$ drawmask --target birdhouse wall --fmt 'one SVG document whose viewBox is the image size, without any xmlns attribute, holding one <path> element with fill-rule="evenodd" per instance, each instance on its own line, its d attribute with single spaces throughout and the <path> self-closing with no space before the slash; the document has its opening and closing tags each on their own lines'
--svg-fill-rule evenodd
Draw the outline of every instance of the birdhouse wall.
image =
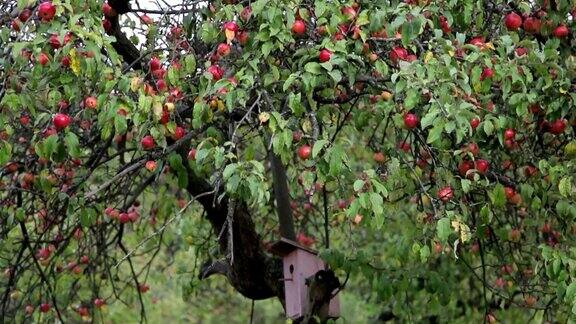
<svg viewBox="0 0 576 324">
<path fill-rule="evenodd" d="M 309 304 L 308 299 L 308 288 L 306 285 L 306 278 L 312 276 L 317 272 L 325 268 L 324 262 L 317 256 L 304 250 L 296 249 L 283 258 L 283 269 L 285 281 L 286 312 L 288 318 L 296 319 L 307 314 Z M 329 317 L 339 317 L 339 299 L 337 295 L 330 303 L 329 308 Z"/>
</svg>

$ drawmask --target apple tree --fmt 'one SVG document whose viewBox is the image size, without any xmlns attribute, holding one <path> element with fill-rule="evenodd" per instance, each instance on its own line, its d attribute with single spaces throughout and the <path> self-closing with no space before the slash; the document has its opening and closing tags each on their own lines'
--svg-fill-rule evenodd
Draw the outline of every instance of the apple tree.
<svg viewBox="0 0 576 324">
<path fill-rule="evenodd" d="M 195 251 L 184 290 L 189 295 L 214 275 L 223 275 L 238 293 L 253 300 L 284 299 L 281 260 L 269 252 L 270 244 L 282 236 L 317 249 L 339 276 L 344 294 L 357 294 L 377 305 L 377 320 L 490 322 L 528 319 L 568 321 L 576 315 L 576 211 L 574 173 L 576 169 L 576 40 L 574 36 L 576 3 L 569 0 L 504 1 L 500 0 L 354 0 L 202 0 L 152 1 L 153 7 L 126 0 L 5 0 L 0 5 L 0 269 L 0 312 L 5 320 L 68 321 L 99 319 L 105 303 L 136 303 L 141 321 L 147 317 L 143 297 L 151 288 L 146 281 L 160 249 L 188 248 Z M 343 318 L 354 321 L 354 314 L 343 312 Z"/>
</svg>

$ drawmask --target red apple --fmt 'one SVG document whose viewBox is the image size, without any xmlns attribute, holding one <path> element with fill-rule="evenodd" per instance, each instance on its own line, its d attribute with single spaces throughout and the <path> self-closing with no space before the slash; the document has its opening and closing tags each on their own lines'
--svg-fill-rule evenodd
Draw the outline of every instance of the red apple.
<svg viewBox="0 0 576 324">
<path fill-rule="evenodd" d="M 151 160 L 146 162 L 145 167 L 148 171 L 153 172 L 157 169 L 157 162 L 153 160 Z"/>
<path fill-rule="evenodd" d="M 183 31 L 182 27 L 178 26 L 172 26 L 170 30 L 170 35 L 171 39 L 178 39 L 182 35 Z"/>
<path fill-rule="evenodd" d="M 357 14 L 356 10 L 352 7 L 348 6 L 346 6 L 341 9 L 342 14 L 349 20 L 353 20 L 356 16 Z"/>
<path fill-rule="evenodd" d="M 192 148 L 188 153 L 188 159 L 194 161 L 196 159 L 196 155 L 197 151 L 195 148 Z"/>
<path fill-rule="evenodd" d="M 523 47 L 520 47 L 516 48 L 515 52 L 517 56 L 521 57 L 522 56 L 527 55 L 528 51 L 528 49 Z"/>
<path fill-rule="evenodd" d="M 480 119 L 478 118 L 473 118 L 470 122 L 470 124 L 473 130 L 474 130 L 478 127 L 480 123 Z"/>
<path fill-rule="evenodd" d="M 241 31 L 237 33 L 237 38 L 239 43 L 244 46 L 245 45 L 248 43 L 249 39 L 249 33 L 245 31 Z"/>
<path fill-rule="evenodd" d="M 294 22 L 291 29 L 293 33 L 299 36 L 301 36 L 305 34 L 306 32 L 306 25 L 304 21 L 299 19 L 298 19 L 294 21 Z"/>
<path fill-rule="evenodd" d="M 480 75 L 480 80 L 490 79 L 494 76 L 494 72 L 491 68 L 487 67 L 485 67 L 482 72 L 481 77 Z"/>
<path fill-rule="evenodd" d="M 218 55 L 222 56 L 220 57 L 225 57 L 229 55 L 231 50 L 229 45 L 226 43 L 222 43 L 218 45 L 217 50 Z"/>
<path fill-rule="evenodd" d="M 144 283 L 142 284 L 140 284 L 138 288 L 141 293 L 146 293 L 150 289 L 149 285 L 148 285 Z"/>
<path fill-rule="evenodd" d="M 47 22 L 51 21 L 54 17 L 56 13 L 56 8 L 51 1 L 47 1 L 42 3 L 38 6 L 37 13 L 40 18 L 43 22 Z"/>
<path fill-rule="evenodd" d="M 118 14 L 117 13 L 114 8 L 111 7 L 108 3 L 109 2 L 104 2 L 102 6 L 102 11 L 105 17 L 114 17 Z"/>
<path fill-rule="evenodd" d="M 319 61 L 323 63 L 328 61 L 331 59 L 332 53 L 330 50 L 326 49 L 322 49 L 319 54 Z"/>
<path fill-rule="evenodd" d="M 94 301 L 94 303 L 95 307 L 100 308 L 102 308 L 105 304 L 105 300 L 100 298 L 96 298 Z"/>
<path fill-rule="evenodd" d="M 564 38 L 568 36 L 570 32 L 570 31 L 567 26 L 563 25 L 559 25 L 561 26 L 556 27 L 553 32 L 554 37 L 559 38 Z"/>
<path fill-rule="evenodd" d="M 141 146 L 142 146 L 144 150 L 150 150 L 154 148 L 156 144 L 154 139 L 151 135 L 147 135 L 143 137 L 141 141 Z"/>
<path fill-rule="evenodd" d="M 44 66 L 48 64 L 50 60 L 47 54 L 43 53 L 40 53 L 37 60 L 40 65 Z"/>
<path fill-rule="evenodd" d="M 21 22 L 26 22 L 31 17 L 32 13 L 33 12 L 29 9 L 27 8 L 23 10 L 22 11 L 18 17 Z"/>
<path fill-rule="evenodd" d="M 20 117 L 20 121 L 21 125 L 25 126 L 29 124 L 30 123 L 30 119 L 29 115 L 25 114 L 24 114 Z"/>
<path fill-rule="evenodd" d="M 51 305 L 48 303 L 42 303 L 39 308 L 40 312 L 45 313 L 49 312 L 51 308 Z"/>
<path fill-rule="evenodd" d="M 94 97 L 94 96 L 90 96 L 86 98 L 84 102 L 85 107 L 89 109 L 96 109 L 97 107 L 97 98 Z"/>
<path fill-rule="evenodd" d="M 112 34 L 113 30 L 112 24 L 110 20 L 106 19 L 103 19 L 102 22 L 102 26 L 106 33 L 108 34 Z"/>
<path fill-rule="evenodd" d="M 419 123 L 419 119 L 418 116 L 412 113 L 406 113 L 404 116 L 404 124 L 407 129 L 413 129 L 417 127 Z"/>
<path fill-rule="evenodd" d="M 83 317 L 89 316 L 89 311 L 87 307 L 79 307 L 77 310 L 78 314 Z"/>
<path fill-rule="evenodd" d="M 225 23 L 224 22 L 223 28 L 224 30 L 228 30 L 233 32 L 237 32 L 239 29 L 237 23 L 233 21 L 229 21 Z"/>
<path fill-rule="evenodd" d="M 453 189 L 449 186 L 442 188 L 438 191 L 438 195 L 437 193 L 439 199 L 444 202 L 447 202 L 453 199 L 454 195 Z"/>
<path fill-rule="evenodd" d="M 377 152 L 373 154 L 373 158 L 375 162 L 379 163 L 383 163 L 385 160 L 385 155 L 381 152 Z"/>
<path fill-rule="evenodd" d="M 461 176 L 466 176 L 468 171 L 472 169 L 473 169 L 473 165 L 471 161 L 464 160 L 459 164 L 458 169 Z"/>
<path fill-rule="evenodd" d="M 449 25 L 447 20 L 445 16 L 440 16 L 439 19 L 440 24 L 441 28 L 442 29 L 444 33 L 449 34 L 447 33 L 451 33 L 451 28 Z"/>
<path fill-rule="evenodd" d="M 18 18 L 11 20 L 11 27 L 14 31 L 19 32 L 21 29 L 22 23 Z"/>
<path fill-rule="evenodd" d="M 250 19 L 252 14 L 252 10 L 250 6 L 248 6 L 243 9 L 240 14 L 240 19 L 244 22 L 248 22 Z"/>
<path fill-rule="evenodd" d="M 118 217 L 118 221 L 122 224 L 125 224 L 130 222 L 131 221 L 130 217 L 128 213 L 120 213 Z M 149 160 L 148 162 L 150 162 Z"/>
<path fill-rule="evenodd" d="M 522 25 L 522 17 L 516 13 L 514 12 L 513 12 L 506 15 L 505 20 L 505 24 L 507 29 L 513 31 L 518 30 Z"/>
<path fill-rule="evenodd" d="M 142 14 L 144 15 L 140 15 L 140 17 L 139 17 L 143 23 L 147 25 L 151 25 L 155 23 L 154 22 L 152 18 L 146 14 Z"/>
<path fill-rule="evenodd" d="M 69 56 L 64 56 L 61 60 L 61 65 L 64 67 L 69 67 L 71 62 Z"/>
<path fill-rule="evenodd" d="M 157 88 L 159 92 L 163 92 L 167 91 L 168 87 L 165 80 L 164 79 L 160 79 L 156 81 L 156 88 Z"/>
<path fill-rule="evenodd" d="M 508 200 L 512 199 L 516 194 L 516 192 L 513 188 L 509 187 L 505 187 L 505 195 Z"/>
<path fill-rule="evenodd" d="M 155 71 L 161 69 L 162 67 L 162 65 L 161 60 L 157 57 L 152 57 L 149 63 L 149 66 L 151 71 Z"/>
<path fill-rule="evenodd" d="M 550 132 L 553 134 L 557 135 L 562 134 L 565 130 L 567 126 L 568 123 L 566 119 L 556 119 L 550 126 Z"/>
<path fill-rule="evenodd" d="M 53 124 L 58 131 L 66 128 L 70 125 L 72 120 L 70 116 L 66 114 L 60 113 L 58 113 L 54 115 L 53 120 Z"/>
<path fill-rule="evenodd" d="M 186 135 L 186 131 L 183 127 L 179 126 L 178 125 L 175 129 L 174 133 L 172 137 L 174 140 L 178 140 L 185 136 Z"/>
<path fill-rule="evenodd" d="M 468 144 L 466 148 L 466 151 L 470 152 L 473 156 L 478 156 L 480 151 L 479 146 L 474 142 L 472 142 Z"/>
<path fill-rule="evenodd" d="M 57 34 L 52 34 L 50 38 L 49 39 L 49 43 L 53 49 L 57 49 L 61 47 L 62 46 L 60 42 L 59 38 Z"/>
<path fill-rule="evenodd" d="M 306 160 L 310 157 L 312 152 L 312 148 L 308 145 L 302 145 L 298 150 L 298 155 L 302 160 Z"/>
<path fill-rule="evenodd" d="M 216 81 L 220 80 L 223 76 L 224 75 L 224 71 L 220 66 L 216 65 L 212 65 L 208 68 L 208 72 L 212 74 L 214 80 Z"/>
<path fill-rule="evenodd" d="M 390 53 L 390 60 L 395 64 L 396 64 L 401 60 L 406 60 L 408 56 L 408 52 L 405 48 L 398 46 L 397 46 L 393 48 Z"/>
<path fill-rule="evenodd" d="M 536 34 L 534 33 L 539 33 L 541 29 L 541 23 L 540 19 L 533 17 L 529 17 L 524 20 L 523 27 L 523 28 L 527 33 Z"/>
<path fill-rule="evenodd" d="M 475 161 L 475 169 L 481 174 L 486 174 L 489 168 L 489 164 L 490 165 L 488 161 L 483 159 L 479 159 Z"/>
<path fill-rule="evenodd" d="M 504 134 L 504 138 L 507 140 L 514 140 L 516 135 L 515 129 L 509 128 L 505 130 Z"/>
<path fill-rule="evenodd" d="M 472 38 L 469 42 L 469 44 L 479 47 L 483 47 L 485 44 L 485 39 L 482 37 L 474 37 L 476 38 Z"/>
</svg>

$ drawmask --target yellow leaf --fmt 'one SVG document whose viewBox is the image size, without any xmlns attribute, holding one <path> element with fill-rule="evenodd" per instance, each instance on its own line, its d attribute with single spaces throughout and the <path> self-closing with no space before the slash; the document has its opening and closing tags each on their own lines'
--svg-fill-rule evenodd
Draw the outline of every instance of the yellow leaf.
<svg viewBox="0 0 576 324">
<path fill-rule="evenodd" d="M 562 88 L 560 88 L 559 91 L 561 94 L 566 94 L 567 92 L 568 91 Z"/>
<path fill-rule="evenodd" d="M 460 238 L 463 244 L 470 240 L 471 236 L 470 228 L 465 224 L 461 224 L 460 233 Z"/>
<path fill-rule="evenodd" d="M 455 52 L 453 51 L 448 51 L 449 56 L 453 57 L 455 54 Z"/>
<path fill-rule="evenodd" d="M 235 32 L 231 30 L 227 29 L 226 28 L 225 33 L 228 45 L 229 44 L 230 44 L 232 40 L 233 40 L 235 36 Z"/>
<path fill-rule="evenodd" d="M 309 120 L 305 120 L 302 125 L 302 128 L 305 133 L 311 132 L 312 130 L 312 125 L 310 121 Z"/>
<path fill-rule="evenodd" d="M 481 83 L 477 82 L 479 83 L 474 83 L 473 86 L 475 92 L 480 92 L 481 88 Z"/>
<path fill-rule="evenodd" d="M 430 51 L 428 51 L 425 56 L 424 61 L 425 65 L 426 64 L 433 58 L 433 53 Z"/>
<path fill-rule="evenodd" d="M 496 50 L 495 49 L 494 45 L 490 42 L 489 42 L 485 44 L 484 47 L 492 50 Z"/>
<path fill-rule="evenodd" d="M 261 112 L 258 117 L 260 122 L 263 124 L 264 123 L 268 122 L 268 121 L 270 118 L 270 114 L 266 112 Z"/>
<path fill-rule="evenodd" d="M 453 220 L 451 223 L 452 227 L 453 227 L 455 232 L 459 232 L 460 230 L 460 224 L 461 224 L 459 220 Z"/>
<path fill-rule="evenodd" d="M 218 110 L 221 112 L 224 112 L 226 107 L 225 106 L 224 102 L 222 100 L 218 100 L 217 103 Z"/>
<path fill-rule="evenodd" d="M 70 51 L 69 55 L 70 57 L 70 65 L 71 69 L 75 75 L 79 75 L 81 71 L 80 62 L 78 58 L 76 49 L 74 48 L 73 47 Z"/>
<path fill-rule="evenodd" d="M 459 233 L 461 242 L 464 243 L 470 240 L 471 236 L 470 228 L 464 223 L 458 219 L 452 221 L 451 224 L 454 229 L 455 232 Z"/>
<path fill-rule="evenodd" d="M 139 77 L 135 77 L 131 79 L 130 88 L 133 92 L 136 92 L 139 88 L 142 82 L 142 81 Z"/>
<path fill-rule="evenodd" d="M 153 105 L 153 111 L 154 115 L 157 119 L 161 119 L 163 114 L 163 107 L 162 103 L 156 100 Z"/>
</svg>

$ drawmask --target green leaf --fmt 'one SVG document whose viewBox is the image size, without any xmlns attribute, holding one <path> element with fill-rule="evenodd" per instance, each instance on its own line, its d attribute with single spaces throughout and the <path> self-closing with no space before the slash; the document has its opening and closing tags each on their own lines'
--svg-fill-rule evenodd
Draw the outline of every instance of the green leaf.
<svg viewBox="0 0 576 324">
<path fill-rule="evenodd" d="M 419 251 L 420 255 L 421 262 L 426 262 L 431 253 L 430 249 L 428 245 L 423 245 L 425 246 L 421 247 Z"/>
<path fill-rule="evenodd" d="M 413 25 L 409 22 L 405 22 L 402 26 L 401 32 L 402 36 L 402 42 L 405 47 L 406 47 L 409 45 L 410 41 L 413 37 L 413 33 L 414 33 L 413 29 Z"/>
<path fill-rule="evenodd" d="M 121 115 L 117 114 L 114 119 L 114 123 L 116 134 L 122 135 L 120 134 L 125 134 L 127 130 L 127 121 L 125 117 Z"/>
<path fill-rule="evenodd" d="M 461 179 L 461 184 L 463 192 L 466 193 L 470 192 L 471 186 L 471 181 L 467 179 Z"/>
<path fill-rule="evenodd" d="M 230 178 L 234 173 L 238 167 L 238 164 L 234 163 L 231 163 L 226 166 L 223 172 L 223 178 L 226 179 Z"/>
<path fill-rule="evenodd" d="M 272 42 L 265 42 L 261 47 L 261 51 L 265 58 L 266 57 L 267 57 L 273 49 L 274 47 L 274 43 Z"/>
<path fill-rule="evenodd" d="M 283 91 L 286 92 L 295 81 L 299 78 L 300 74 L 301 73 L 297 72 L 290 74 L 290 75 L 286 80 L 284 83 L 283 87 Z"/>
<path fill-rule="evenodd" d="M 77 136 L 77 135 L 72 132 L 68 132 L 65 137 L 65 143 L 68 149 L 68 152 L 71 157 L 75 158 L 80 157 L 81 153 L 79 149 L 79 140 Z"/>
<path fill-rule="evenodd" d="M 187 55 L 184 59 L 184 66 L 185 70 L 188 74 L 192 74 L 192 75 L 196 73 L 197 64 L 196 59 L 194 55 L 190 54 L 191 55 Z"/>
<path fill-rule="evenodd" d="M 442 242 L 446 242 L 452 232 L 452 231 L 449 218 L 446 217 L 439 220 L 438 220 L 436 228 L 438 237 Z"/>
<path fill-rule="evenodd" d="M 502 207 L 505 205 L 506 201 L 504 186 L 500 184 L 497 184 L 493 190 L 489 194 L 492 204 L 496 206 L 497 207 Z"/>
<path fill-rule="evenodd" d="M 439 110 L 432 108 L 431 108 L 426 115 L 425 114 L 421 121 L 421 126 L 423 129 L 433 124 L 435 120 L 439 113 Z"/>
<path fill-rule="evenodd" d="M 572 302 L 576 301 L 574 300 L 576 297 L 576 281 L 572 281 L 566 290 L 566 297 L 568 301 Z"/>
<path fill-rule="evenodd" d="M 353 188 L 355 192 L 359 192 L 364 186 L 365 182 L 362 180 L 356 180 L 353 185 Z"/>
<path fill-rule="evenodd" d="M 329 72 L 329 74 L 332 78 L 333 79 L 335 84 L 338 84 L 342 79 L 342 75 L 340 71 L 338 70 L 333 70 Z"/>
<path fill-rule="evenodd" d="M 571 178 L 565 177 L 561 179 L 558 186 L 560 194 L 566 198 L 570 196 L 572 191 L 572 185 Z"/>
<path fill-rule="evenodd" d="M 389 72 L 389 68 L 387 64 L 382 60 L 378 60 L 375 62 L 375 66 L 376 70 L 377 71 L 384 77 L 388 76 Z"/>
<path fill-rule="evenodd" d="M 268 0 L 259 0 L 257 1 L 252 3 L 251 6 L 254 15 L 259 15 L 263 10 L 268 2 Z"/>
<path fill-rule="evenodd" d="M 404 101 L 404 105 L 407 109 L 411 109 L 415 107 L 418 103 L 420 100 L 421 96 L 419 92 L 415 89 L 411 88 L 413 89 L 409 89 L 406 95 L 406 99 Z"/>
<path fill-rule="evenodd" d="M 43 145 L 45 155 L 44 157 L 48 158 L 53 154 L 54 154 L 57 148 L 58 142 L 58 136 L 56 135 L 52 135 L 50 136 L 44 140 Z"/>
<path fill-rule="evenodd" d="M 329 143 L 329 141 L 324 139 L 323 139 L 316 141 L 316 142 L 313 147 L 312 154 L 312 158 L 316 158 L 321 150 Z"/>
<path fill-rule="evenodd" d="M 2 166 L 11 160 L 12 147 L 9 142 L 1 141 L 0 144 L 0 165 Z"/>
<path fill-rule="evenodd" d="M 427 140 L 427 143 L 430 144 L 437 142 L 441 137 L 442 132 L 443 133 L 445 123 L 442 119 L 442 121 L 436 123 L 436 124 L 429 132 Z"/>
<path fill-rule="evenodd" d="M 315 62 L 309 62 L 304 66 L 304 70 L 309 73 L 317 75 L 322 74 L 323 70 L 323 68 L 319 63 Z"/>
<path fill-rule="evenodd" d="M 485 120 L 483 123 L 483 129 L 486 134 L 486 135 L 490 136 L 492 135 L 494 130 L 494 127 L 493 123 L 489 120 Z"/>
<path fill-rule="evenodd" d="M 383 208 L 384 202 L 382 196 L 374 192 L 373 191 L 370 195 L 370 199 L 372 207 L 372 211 L 376 214 L 380 215 L 384 213 L 384 209 Z"/>
<path fill-rule="evenodd" d="M 82 208 L 80 212 L 80 222 L 83 227 L 87 227 L 91 226 L 96 223 L 95 222 L 97 218 L 96 213 L 93 208 Z"/>
</svg>

